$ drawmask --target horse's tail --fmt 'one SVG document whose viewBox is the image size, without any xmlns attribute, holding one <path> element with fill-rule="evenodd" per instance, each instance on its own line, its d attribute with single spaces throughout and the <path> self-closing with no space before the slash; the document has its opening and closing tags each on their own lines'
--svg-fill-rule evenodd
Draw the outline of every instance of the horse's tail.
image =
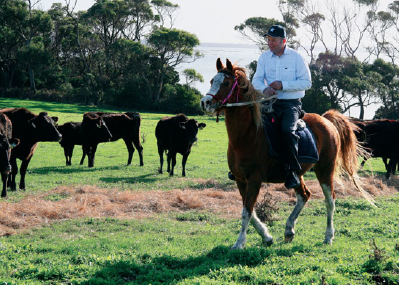
<svg viewBox="0 0 399 285">
<path fill-rule="evenodd" d="M 358 155 L 368 157 L 370 156 L 358 142 L 355 134 L 353 130 L 357 128 L 349 119 L 336 110 L 330 110 L 325 112 L 322 116 L 332 122 L 337 129 L 339 133 L 340 141 L 340 146 L 338 158 L 338 167 L 342 172 L 346 173 L 353 182 L 356 187 L 367 201 L 375 207 L 374 200 L 360 185 L 360 180 L 357 174 L 357 171 L 359 167 L 358 159 Z"/>
</svg>

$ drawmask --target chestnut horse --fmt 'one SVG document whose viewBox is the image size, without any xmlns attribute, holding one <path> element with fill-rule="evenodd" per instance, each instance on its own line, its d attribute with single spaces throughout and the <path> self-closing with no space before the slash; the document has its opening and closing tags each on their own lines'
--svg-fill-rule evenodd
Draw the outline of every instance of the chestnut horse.
<svg viewBox="0 0 399 285">
<path fill-rule="evenodd" d="M 225 67 L 219 59 L 217 61 L 217 73 L 211 81 L 211 87 L 207 95 L 202 98 L 201 103 L 202 109 L 209 113 L 219 113 L 224 111 L 226 126 L 229 140 L 228 147 L 228 163 L 230 170 L 235 176 L 236 181 L 243 203 L 241 231 L 236 242 L 232 248 L 239 249 L 245 246 L 248 225 L 250 221 L 262 239 L 263 244 L 270 245 L 274 242 L 265 224 L 261 222 L 253 210 L 259 193 L 262 182 L 277 183 L 283 183 L 285 179 L 284 174 L 284 164 L 269 155 L 269 147 L 262 123 L 260 105 L 258 99 L 263 96 L 260 92 L 256 91 L 247 78 L 244 69 L 234 65 L 227 59 Z M 286 221 L 285 234 L 285 241 L 289 243 L 295 236 L 294 226 L 301 211 L 310 197 L 311 193 L 304 183 L 303 174 L 313 167 L 324 194 L 327 211 L 327 225 L 324 243 L 331 244 L 334 237 L 333 216 L 335 208 L 334 178 L 345 172 L 358 189 L 369 202 L 373 204 L 373 199 L 359 186 L 357 174 L 358 163 L 357 154 L 364 154 L 352 130 L 352 125 L 346 117 L 334 110 L 330 110 L 321 116 L 317 114 L 307 113 L 303 119 L 314 134 L 319 156 L 317 163 L 312 163 L 301 164 L 300 179 L 300 185 L 295 190 L 297 200 L 294 209 Z"/>
</svg>

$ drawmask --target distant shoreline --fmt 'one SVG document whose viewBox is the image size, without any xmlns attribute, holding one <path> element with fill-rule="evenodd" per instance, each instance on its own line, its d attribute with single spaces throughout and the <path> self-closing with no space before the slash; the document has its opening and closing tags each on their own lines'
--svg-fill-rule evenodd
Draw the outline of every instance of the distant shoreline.
<svg viewBox="0 0 399 285">
<path fill-rule="evenodd" d="M 228 43 L 202 43 L 198 46 L 205 47 L 223 47 L 246 48 L 258 48 L 258 46 L 254 44 L 246 44 Z"/>
</svg>

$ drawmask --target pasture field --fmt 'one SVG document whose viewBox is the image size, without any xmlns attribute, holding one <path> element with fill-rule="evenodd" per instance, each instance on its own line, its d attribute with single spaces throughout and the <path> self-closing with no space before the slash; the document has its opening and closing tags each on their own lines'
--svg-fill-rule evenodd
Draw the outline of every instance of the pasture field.
<svg viewBox="0 0 399 285">
<path fill-rule="evenodd" d="M 292 208 L 290 201 L 281 201 L 274 220 L 268 226 L 275 239 L 275 244 L 268 248 L 261 245 L 261 241 L 253 227 L 249 228 L 248 241 L 245 249 L 237 251 L 228 250 L 234 244 L 240 229 L 240 216 L 223 214 L 202 207 L 175 211 L 159 212 L 139 218 L 120 218 L 113 216 L 98 218 L 88 216 L 49 223 L 0 237 L 0 284 L 399 284 L 399 195 L 376 198 L 378 208 L 373 208 L 363 199 L 337 199 L 335 219 L 336 236 L 332 246 L 323 245 L 326 218 L 323 200 L 311 199 L 299 217 L 294 242 L 287 244 L 283 242 L 284 224 Z M 156 144 L 155 131 L 156 122 L 168 114 L 140 113 L 143 119 L 141 129 L 144 151 L 144 166 L 140 167 L 136 151 L 131 166 L 126 166 L 127 151 L 123 141 L 100 144 L 96 154 L 95 167 L 88 169 L 86 160 L 84 165 L 80 166 L 81 148 L 76 145 L 71 166 L 65 166 L 63 150 L 58 143 L 40 143 L 30 163 L 26 177 L 27 191 L 8 192 L 9 198 L 0 202 L 0 226 L 3 219 L 2 210 L 31 196 L 36 197 L 60 187 L 83 187 L 87 185 L 104 189 L 113 189 L 118 192 L 151 193 L 155 190 L 167 192 L 176 189 L 196 191 L 212 188 L 226 192 L 237 191 L 234 183 L 227 178 L 227 137 L 223 119 L 217 124 L 214 118 L 203 116 L 194 117 L 200 122 L 206 123 L 207 127 L 198 133 L 198 142 L 193 148 L 186 166 L 187 177 L 181 177 L 181 156 L 177 155 L 177 163 L 174 177 L 169 177 L 164 163 L 164 174 L 158 174 L 159 160 Z M 37 114 L 41 111 L 47 111 L 50 116 L 59 116 L 59 125 L 69 121 L 81 121 L 84 112 L 97 110 L 111 112 L 132 111 L 0 98 L 0 107 L 25 107 Z M 361 175 L 375 174 L 377 180 L 385 171 L 381 159 L 370 159 Z M 52 194 L 50 200 L 62 202 L 68 200 L 69 195 Z M 308 173 L 305 179 L 314 180 L 314 174 Z"/>
<path fill-rule="evenodd" d="M 233 245 L 240 229 L 239 218 L 225 219 L 211 213 L 194 211 L 182 213 L 161 214 L 152 218 L 128 220 L 109 218 L 96 219 L 90 218 L 72 220 L 51 224 L 42 228 L 25 231 L 19 234 L 0 238 L 0 284 L 276 284 L 399 284 L 399 221 L 398 210 L 399 196 L 378 199 L 379 208 L 375 209 L 362 200 L 338 200 L 335 218 L 336 237 L 332 246 L 324 245 L 325 208 L 321 200 L 312 200 L 300 216 L 297 227 L 297 234 L 293 242 L 288 244 L 283 242 L 284 223 L 291 207 L 283 206 L 280 210 L 278 219 L 268 227 L 275 238 L 275 244 L 270 247 L 264 247 L 253 227 L 249 228 L 248 242 L 245 249 L 231 252 L 228 248 Z"/>
</svg>

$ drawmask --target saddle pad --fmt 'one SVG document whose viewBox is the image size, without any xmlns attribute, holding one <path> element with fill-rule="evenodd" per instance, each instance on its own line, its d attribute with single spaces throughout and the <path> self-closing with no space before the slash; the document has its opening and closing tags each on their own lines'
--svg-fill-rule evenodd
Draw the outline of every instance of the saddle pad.
<svg viewBox="0 0 399 285">
<path fill-rule="evenodd" d="M 298 143 L 298 161 L 301 163 L 313 163 L 318 162 L 319 158 L 315 141 L 314 136 L 311 130 L 309 129 L 304 121 L 303 122 L 304 127 L 299 124 L 296 133 L 299 138 Z M 265 116 L 263 116 L 263 120 L 266 136 L 268 140 L 269 144 L 269 152 L 271 156 L 276 157 L 280 157 L 282 152 L 283 152 L 280 134 L 277 126 L 278 124 L 274 118 L 268 118 Z"/>
</svg>

